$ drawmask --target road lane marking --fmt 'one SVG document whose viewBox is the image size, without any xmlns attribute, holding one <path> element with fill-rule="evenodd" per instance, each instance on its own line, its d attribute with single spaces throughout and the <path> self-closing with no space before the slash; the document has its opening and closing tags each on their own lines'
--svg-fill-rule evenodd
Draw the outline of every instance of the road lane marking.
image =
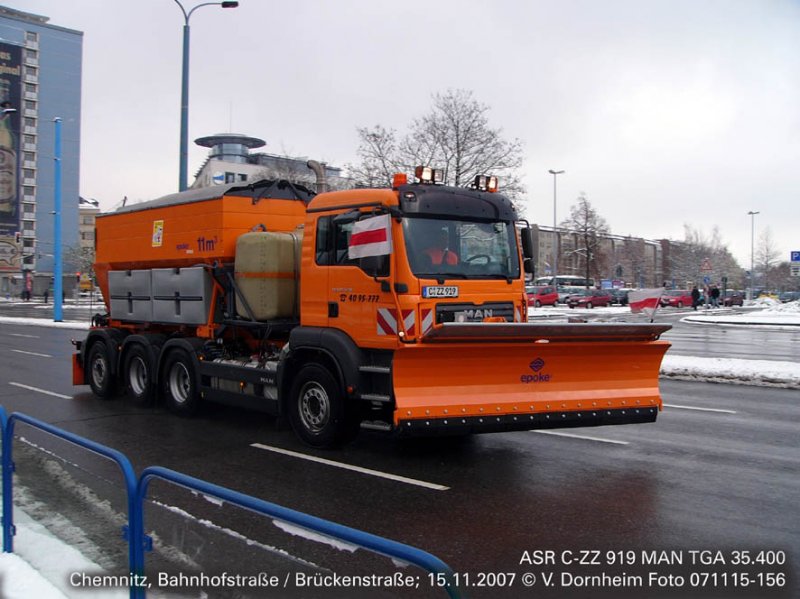
<svg viewBox="0 0 800 599">
<path fill-rule="evenodd" d="M 12 352 L 35 356 L 42 357 L 52 358 L 53 356 L 52 355 L 34 352 L 22 351 L 24 350 L 11 349 Z"/>
<path fill-rule="evenodd" d="M 679 409 L 693 410 L 698 411 L 705 411 L 718 413 L 737 414 L 737 412 L 732 410 L 705 408 L 687 406 L 671 404 L 663 404 L 664 407 Z"/>
<path fill-rule="evenodd" d="M 251 447 L 286 455 L 326 465 L 399 482 L 439 491 L 444 491 L 449 490 L 449 487 L 416 479 L 401 476 L 330 460 L 284 449 L 265 445 L 258 443 L 252 443 Z"/>
<path fill-rule="evenodd" d="M 17 387 L 37 392 L 59 398 L 66 399 L 72 399 L 72 397 L 66 395 L 60 394 L 50 391 L 14 382 L 10 382 L 7 384 Z"/>
<path fill-rule="evenodd" d="M 24 334 L 10 333 L 7 335 L 12 336 L 26 338 L 39 339 L 40 337 L 39 336 Z"/>
<path fill-rule="evenodd" d="M 597 437 L 587 436 L 555 431 L 545 430 L 532 430 L 533 433 L 544 434 L 579 439 L 621 445 L 628 445 L 630 442 L 599 438 Z"/>
</svg>

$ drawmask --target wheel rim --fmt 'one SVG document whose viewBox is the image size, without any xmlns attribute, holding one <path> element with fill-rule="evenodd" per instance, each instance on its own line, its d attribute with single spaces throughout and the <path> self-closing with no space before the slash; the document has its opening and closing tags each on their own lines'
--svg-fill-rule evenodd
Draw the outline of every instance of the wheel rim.
<svg viewBox="0 0 800 599">
<path fill-rule="evenodd" d="M 327 424 L 330 418 L 330 401 L 326 390 L 318 383 L 312 381 L 305 384 L 300 392 L 299 409 L 299 415 L 303 425 L 308 430 L 315 433 L 320 432 Z"/>
<path fill-rule="evenodd" d="M 105 384 L 106 378 L 108 375 L 108 368 L 105 357 L 101 354 L 97 354 L 93 360 L 91 369 L 93 382 L 96 387 L 101 388 Z"/>
<path fill-rule="evenodd" d="M 137 395 L 142 395 L 146 392 L 148 384 L 148 378 L 147 367 L 141 356 L 135 356 L 131 361 L 129 368 L 129 384 L 132 391 Z"/>
<path fill-rule="evenodd" d="M 173 365 L 168 378 L 168 385 L 171 396 L 175 403 L 181 405 L 190 400 L 191 382 L 188 370 L 184 364 L 177 363 Z"/>
</svg>

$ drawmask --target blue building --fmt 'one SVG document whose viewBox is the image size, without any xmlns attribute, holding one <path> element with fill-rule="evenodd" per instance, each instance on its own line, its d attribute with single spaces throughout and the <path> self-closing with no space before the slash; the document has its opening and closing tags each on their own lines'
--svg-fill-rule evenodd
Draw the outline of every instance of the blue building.
<svg viewBox="0 0 800 599">
<path fill-rule="evenodd" d="M 26 287 L 37 295 L 49 285 L 54 269 L 54 164 L 55 118 L 60 117 L 62 124 L 62 252 L 68 257 L 70 249 L 78 246 L 81 85 L 83 32 L 49 24 L 49 18 L 0 6 L 0 293 L 20 295 Z M 65 280 L 74 286 L 74 275 L 67 258 L 64 267 Z"/>
</svg>

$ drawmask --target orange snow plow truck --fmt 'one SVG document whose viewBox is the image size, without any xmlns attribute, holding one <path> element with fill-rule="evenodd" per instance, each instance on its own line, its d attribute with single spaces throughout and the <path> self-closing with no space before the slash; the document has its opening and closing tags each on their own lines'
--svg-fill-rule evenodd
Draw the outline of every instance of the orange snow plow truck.
<svg viewBox="0 0 800 599">
<path fill-rule="evenodd" d="M 528 323 L 524 281 L 534 238 L 507 198 L 496 192 L 496 179 L 479 177 L 470 189 L 435 184 L 436 170 L 418 168 L 415 184 L 398 174 L 391 188 L 316 193 L 283 180 L 188 190 L 97 216 L 95 270 L 108 313 L 95 316 L 86 339 L 74 342 L 73 382 L 107 399 L 123 388 L 134 403 L 161 402 L 178 414 L 192 414 L 203 401 L 217 401 L 286 416 L 297 435 L 311 446 L 330 447 L 350 441 L 361 428 L 411 435 L 459 434 L 652 422 L 661 408 L 657 374 L 669 343 L 658 339 L 670 326 L 654 324 Z"/>
</svg>

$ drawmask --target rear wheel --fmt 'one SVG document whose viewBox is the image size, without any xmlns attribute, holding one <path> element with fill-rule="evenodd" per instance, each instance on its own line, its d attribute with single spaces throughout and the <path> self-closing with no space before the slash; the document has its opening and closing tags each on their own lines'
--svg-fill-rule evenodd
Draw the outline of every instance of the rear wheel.
<svg viewBox="0 0 800 599">
<path fill-rule="evenodd" d="M 289 409 L 289 419 L 294 431 L 303 441 L 312 446 L 322 448 L 339 446 L 352 440 L 358 432 L 359 420 L 351 411 L 346 409 L 344 397 L 338 382 L 324 366 L 311 362 L 300 369 L 292 387 Z"/>
<path fill-rule="evenodd" d="M 165 404 L 170 410 L 180 415 L 190 415 L 196 412 L 200 403 L 200 399 L 197 393 L 195 378 L 194 365 L 190 356 L 184 350 L 173 350 L 168 356 L 165 362 L 162 383 L 162 391 Z"/>
<path fill-rule="evenodd" d="M 586 306 L 588 309 L 592 309 L 594 307 L 592 302 L 587 302 Z"/>
<path fill-rule="evenodd" d="M 683 302 L 679 301 L 677 303 L 677 307 L 679 308 L 683 308 L 684 305 Z"/>
<path fill-rule="evenodd" d="M 97 340 L 91 347 L 89 351 L 88 358 L 89 384 L 94 394 L 103 399 L 110 399 L 114 394 L 114 379 L 111 370 L 111 361 L 106 343 L 101 340 Z"/>
<path fill-rule="evenodd" d="M 148 352 L 144 346 L 137 344 L 130 348 L 125 357 L 123 369 L 123 373 L 127 394 L 135 404 L 144 406 L 152 404 L 155 394 L 153 388 L 152 366 Z"/>
</svg>

